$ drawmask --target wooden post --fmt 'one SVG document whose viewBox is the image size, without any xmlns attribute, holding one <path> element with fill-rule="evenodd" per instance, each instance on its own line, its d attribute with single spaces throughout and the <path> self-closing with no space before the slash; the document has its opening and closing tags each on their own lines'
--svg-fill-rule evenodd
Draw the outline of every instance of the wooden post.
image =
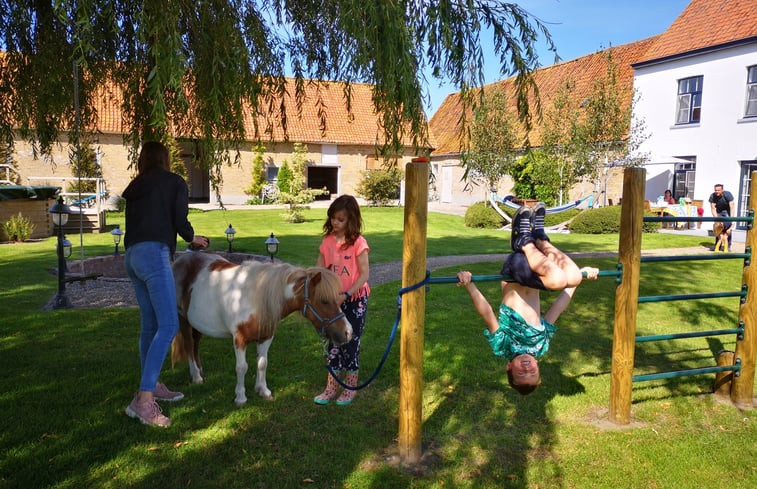
<svg viewBox="0 0 757 489">
<path fill-rule="evenodd" d="M 624 174 L 618 259 L 622 267 L 622 282 L 617 287 L 616 292 L 612 357 L 609 421 L 619 424 L 629 424 L 630 420 L 635 344 L 639 284 L 641 247 L 641 236 L 643 221 L 645 170 L 641 168 L 626 168 Z"/>
<path fill-rule="evenodd" d="M 718 372 L 716 375 L 713 391 L 716 396 L 723 397 L 725 398 L 730 396 L 731 388 L 731 384 L 734 376 L 732 371 L 725 372 Z M 730 366 L 734 365 L 735 355 L 733 351 L 726 350 L 722 350 L 718 352 L 717 363 L 718 366 Z"/>
<path fill-rule="evenodd" d="M 731 401 L 740 408 L 753 408 L 753 397 L 755 369 L 755 358 L 757 354 L 757 279 L 756 258 L 754 254 L 757 250 L 757 233 L 754 228 L 754 223 L 751 223 L 746 235 L 746 247 L 751 249 L 753 254 L 750 261 L 750 265 L 744 267 L 743 276 L 743 284 L 747 285 L 747 294 L 745 303 L 741 306 L 739 318 L 744 324 L 744 337 L 737 340 L 735 350 L 735 358 L 741 361 L 741 370 L 739 375 L 734 377 L 731 389 Z M 752 172 L 751 177 L 749 209 L 754 212 L 757 207 L 757 172 Z"/>
<path fill-rule="evenodd" d="M 421 457 L 424 328 L 425 324 L 425 288 L 421 287 L 403 295 L 401 317 L 400 364 L 399 421 L 399 447 L 400 463 L 405 466 L 417 464 Z M 406 287 L 419 283 L 425 278 L 426 264 L 427 212 L 429 167 L 427 158 L 416 158 L 406 166 L 405 181 L 405 198 L 402 287 Z"/>
</svg>

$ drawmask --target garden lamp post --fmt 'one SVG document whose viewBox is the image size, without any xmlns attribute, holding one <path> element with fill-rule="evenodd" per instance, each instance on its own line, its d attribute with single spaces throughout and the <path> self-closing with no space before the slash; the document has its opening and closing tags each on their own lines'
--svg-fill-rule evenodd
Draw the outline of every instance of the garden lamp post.
<svg viewBox="0 0 757 489">
<path fill-rule="evenodd" d="M 232 253 L 232 243 L 234 239 L 236 232 L 237 231 L 233 228 L 231 224 L 230 223 L 228 227 L 225 231 L 226 237 L 229 245 L 228 249 L 228 253 Z"/>
<path fill-rule="evenodd" d="M 115 225 L 115 228 L 111 232 L 115 248 L 114 251 L 114 256 L 119 256 L 119 246 L 121 238 L 124 233 L 124 231 L 120 229 L 120 225 Z"/>
<path fill-rule="evenodd" d="M 266 239 L 265 244 L 266 244 L 266 248 L 270 256 L 272 263 L 274 260 L 274 256 L 278 251 L 279 243 L 278 239 L 274 235 L 274 233 L 271 233 L 270 237 Z"/>
<path fill-rule="evenodd" d="M 58 267 L 57 273 L 58 275 L 58 290 L 53 300 L 52 309 L 70 308 L 71 304 L 65 293 L 65 276 L 66 268 L 65 253 L 71 254 L 71 245 L 69 241 L 66 247 L 62 228 L 68 221 L 70 210 L 64 203 L 62 197 L 59 197 L 56 203 L 50 208 L 49 212 L 52 216 L 53 222 L 58 231 L 57 245 Z"/>
</svg>

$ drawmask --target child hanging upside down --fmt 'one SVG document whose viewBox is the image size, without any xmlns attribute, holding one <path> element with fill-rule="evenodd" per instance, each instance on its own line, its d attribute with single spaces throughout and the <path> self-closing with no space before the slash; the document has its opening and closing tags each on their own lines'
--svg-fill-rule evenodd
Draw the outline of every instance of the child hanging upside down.
<svg viewBox="0 0 757 489">
<path fill-rule="evenodd" d="M 476 310 L 486 323 L 487 328 L 484 332 L 495 355 L 508 359 L 507 372 L 510 385 L 523 395 L 532 393 L 541 382 L 537 359 L 547 353 L 551 339 L 557 329 L 554 324 L 570 302 L 577 287 L 583 280 L 582 273 L 586 273 L 588 279 L 597 280 L 599 272 L 598 268 L 588 267 L 580 269 L 571 259 L 552 244 L 544 230 L 545 205 L 540 202 L 533 209 L 523 206 L 519 208 L 514 218 L 511 239 L 512 254 L 508 256 L 501 271 L 502 275 L 509 276 L 513 281 L 502 281 L 502 297 L 498 316 L 473 282 L 471 273 L 467 271 L 458 272 L 458 286 L 464 286 L 469 294 Z M 541 318 L 539 290 L 562 291 L 545 315 Z"/>
</svg>

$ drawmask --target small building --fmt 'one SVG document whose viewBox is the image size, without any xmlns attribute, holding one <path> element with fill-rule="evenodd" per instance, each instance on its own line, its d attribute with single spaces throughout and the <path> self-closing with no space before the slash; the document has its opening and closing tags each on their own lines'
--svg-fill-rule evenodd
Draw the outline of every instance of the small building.
<svg viewBox="0 0 757 489">
<path fill-rule="evenodd" d="M 286 133 L 280 118 L 255 117 L 251 111 L 245 122 L 245 130 L 250 142 L 241 148 L 239 164 L 226 165 L 221 169 L 220 197 L 223 204 L 244 204 L 251 198 L 244 191 L 252 182 L 253 147 L 257 142 L 254 137 L 256 123 L 260 133 L 260 140 L 265 146 L 264 160 L 268 179 L 273 182 L 283 162 L 292 158 L 295 142 L 307 145 L 307 186 L 313 188 L 327 188 L 331 196 L 345 193 L 354 194 L 364 171 L 384 167 L 383 157 L 377 156 L 377 149 L 382 143 L 382 131 L 379 125 L 380 119 L 374 108 L 371 84 L 351 83 L 351 110 L 347 110 L 344 98 L 344 83 L 305 81 L 305 95 L 299 112 L 294 99 L 294 79 L 287 79 L 291 86 L 284 101 L 287 108 Z M 130 167 L 129 150 L 122 137 L 128 132 L 123 124 L 116 97 L 103 97 L 98 108 L 98 125 L 91 134 L 96 159 L 101 169 L 107 192 L 111 195 L 120 195 L 136 172 Z M 49 183 L 60 182 L 60 178 L 74 177 L 69 159 L 68 147 L 58 146 L 50 158 L 35 158 L 31 146 L 25 141 L 17 138 L 13 157 L 20 183 L 27 184 L 28 177 L 50 177 Z M 202 159 L 193 140 L 185 135 L 175 134 L 180 150 L 181 158 L 185 161 L 190 189 L 190 202 L 216 202 L 210 183 L 209 173 L 196 163 Z M 406 136 L 405 163 L 415 156 L 410 136 Z M 427 148 L 419 148 L 419 153 L 429 153 L 433 139 Z"/>
</svg>

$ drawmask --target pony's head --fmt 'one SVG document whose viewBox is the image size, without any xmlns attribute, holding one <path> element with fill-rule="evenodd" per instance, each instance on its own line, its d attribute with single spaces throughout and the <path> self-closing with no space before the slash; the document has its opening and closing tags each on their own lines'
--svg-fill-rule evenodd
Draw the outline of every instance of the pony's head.
<svg viewBox="0 0 757 489">
<path fill-rule="evenodd" d="M 306 270 L 305 275 L 302 279 L 303 284 L 298 294 L 302 294 L 302 315 L 313 323 L 318 333 L 338 345 L 344 344 L 352 339 L 353 332 L 352 327 L 337 302 L 342 287 L 340 279 L 335 273 L 324 268 L 314 267 Z"/>
</svg>

